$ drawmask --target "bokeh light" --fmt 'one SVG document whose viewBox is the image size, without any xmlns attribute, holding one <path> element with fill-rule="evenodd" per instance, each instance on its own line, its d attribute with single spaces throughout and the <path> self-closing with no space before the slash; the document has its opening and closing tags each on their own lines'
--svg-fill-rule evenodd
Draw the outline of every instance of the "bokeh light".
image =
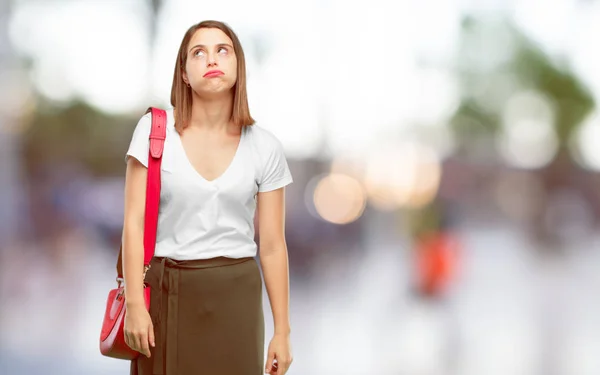
<svg viewBox="0 0 600 375">
<path fill-rule="evenodd" d="M 539 93 L 530 91 L 517 93 L 510 98 L 504 109 L 502 119 L 502 130 L 497 144 L 500 154 L 508 164 L 516 167 L 529 169 L 540 168 L 548 164 L 554 157 L 558 149 L 558 141 L 554 126 L 554 115 L 553 108 L 549 100 Z"/>
<path fill-rule="evenodd" d="M 363 187 L 359 181 L 349 176 L 341 174 L 328 174 L 320 179 L 316 185 L 313 193 L 314 207 L 321 218 L 329 222 L 337 224 L 347 224 L 358 219 L 362 214 L 366 205 L 366 195 Z"/>
<path fill-rule="evenodd" d="M 596 111 L 587 117 L 574 134 L 569 143 L 571 153 L 578 164 L 585 168 L 596 171 L 600 171 L 600 117 Z"/>
<path fill-rule="evenodd" d="M 410 208 L 422 207 L 431 201 L 435 196 L 438 190 L 442 172 L 439 156 L 431 147 L 414 141 L 397 143 L 394 147 L 383 147 L 378 150 L 374 150 L 367 161 L 365 172 L 365 184 L 370 203 L 381 210 L 390 210 L 403 207 Z"/>
</svg>

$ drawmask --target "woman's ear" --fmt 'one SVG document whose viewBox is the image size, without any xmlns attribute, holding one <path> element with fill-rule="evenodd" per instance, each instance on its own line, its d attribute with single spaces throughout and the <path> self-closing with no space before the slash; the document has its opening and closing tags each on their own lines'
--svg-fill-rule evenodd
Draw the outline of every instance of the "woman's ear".
<svg viewBox="0 0 600 375">
<path fill-rule="evenodd" d="M 186 71 L 183 68 L 182 70 L 182 77 L 184 84 L 185 84 L 189 86 L 189 82 Z"/>
</svg>

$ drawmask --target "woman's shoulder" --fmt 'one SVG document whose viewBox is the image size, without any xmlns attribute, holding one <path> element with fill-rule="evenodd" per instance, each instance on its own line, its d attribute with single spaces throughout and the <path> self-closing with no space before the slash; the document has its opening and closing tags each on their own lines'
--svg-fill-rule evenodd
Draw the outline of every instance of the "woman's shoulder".
<svg viewBox="0 0 600 375">
<path fill-rule="evenodd" d="M 166 112 L 166 116 L 167 120 L 166 123 L 167 127 L 167 131 L 175 130 L 175 126 L 174 109 L 172 108 L 158 108 L 162 109 Z M 150 116 L 150 113 L 146 114 Z"/>
<path fill-rule="evenodd" d="M 268 129 L 262 126 L 255 123 L 254 125 L 246 126 L 246 130 L 250 135 L 250 137 L 254 143 L 262 149 L 275 147 L 276 148 L 280 146 L 280 141 L 274 133 Z"/>
<path fill-rule="evenodd" d="M 172 108 L 166 108 L 165 110 L 167 117 L 167 130 L 171 130 L 173 131 L 175 130 L 175 126 L 174 109 Z"/>
<path fill-rule="evenodd" d="M 150 111 L 148 111 L 142 115 L 138 122 L 138 127 L 143 128 L 146 132 L 150 131 L 152 120 L 152 115 Z M 175 130 L 174 112 L 172 108 L 168 108 L 163 110 L 166 112 L 167 122 L 167 130 Z"/>
</svg>

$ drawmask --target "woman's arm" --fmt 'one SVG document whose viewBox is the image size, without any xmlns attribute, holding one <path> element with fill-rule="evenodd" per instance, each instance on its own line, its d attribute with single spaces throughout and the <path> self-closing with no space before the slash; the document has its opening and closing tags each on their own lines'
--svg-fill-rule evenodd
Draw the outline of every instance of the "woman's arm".
<svg viewBox="0 0 600 375">
<path fill-rule="evenodd" d="M 274 328 L 275 334 L 289 335 L 291 331 L 289 313 L 289 277 L 287 248 L 285 238 L 285 188 L 280 188 L 273 191 L 258 193 L 258 214 L 259 226 L 260 260 L 264 276 L 265 283 L 271 306 L 274 322 Z"/>
<path fill-rule="evenodd" d="M 292 357 L 290 341 L 289 292 L 289 276 L 287 248 L 285 238 L 285 188 L 283 187 L 275 190 L 258 194 L 258 209 L 260 248 L 260 259 L 274 320 L 274 336 L 269 345 L 265 371 L 272 375 L 284 375 L 292 362 Z"/>
<path fill-rule="evenodd" d="M 137 159 L 130 157 L 127 164 L 125 191 L 124 235 L 123 256 L 123 269 L 125 282 L 126 313 L 124 326 L 125 342 L 133 349 L 149 357 L 151 357 L 150 346 L 155 347 L 155 340 L 152 322 L 145 303 L 143 282 L 144 254 L 143 241 L 147 170 Z"/>
<path fill-rule="evenodd" d="M 129 157 L 127 164 L 125 187 L 125 205 L 124 209 L 123 248 L 123 268 L 125 283 L 125 295 L 127 306 L 145 306 L 143 291 L 143 263 L 144 251 L 143 244 L 144 222 L 147 169 L 134 157 Z"/>
</svg>

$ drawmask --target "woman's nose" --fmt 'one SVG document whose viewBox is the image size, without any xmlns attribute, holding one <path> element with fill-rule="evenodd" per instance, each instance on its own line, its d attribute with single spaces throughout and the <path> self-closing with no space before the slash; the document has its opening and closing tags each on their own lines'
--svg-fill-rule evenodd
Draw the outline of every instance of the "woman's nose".
<svg viewBox="0 0 600 375">
<path fill-rule="evenodd" d="M 214 55 L 213 54 L 209 54 L 207 61 L 207 65 L 209 66 L 213 66 L 216 65 L 216 59 Z"/>
</svg>

